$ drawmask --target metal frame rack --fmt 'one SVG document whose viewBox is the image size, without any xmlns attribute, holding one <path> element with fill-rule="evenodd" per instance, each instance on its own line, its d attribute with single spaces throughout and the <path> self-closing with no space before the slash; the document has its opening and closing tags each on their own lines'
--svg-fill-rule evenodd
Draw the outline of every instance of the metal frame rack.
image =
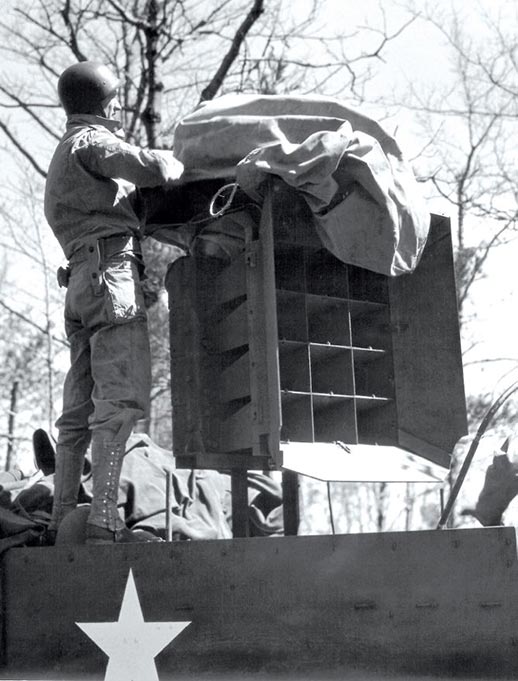
<svg viewBox="0 0 518 681">
<path fill-rule="evenodd" d="M 282 421 L 281 440 L 313 442 L 327 442 L 338 440 L 351 443 L 366 442 L 392 442 L 394 438 L 394 395 L 391 356 L 390 316 L 387 278 L 340 262 L 320 245 L 300 246 L 288 242 L 279 242 L 275 249 L 280 380 Z M 369 420 L 369 413 L 373 410 L 383 416 Z"/>
<path fill-rule="evenodd" d="M 178 466 L 232 470 L 236 498 L 245 499 L 247 469 L 282 469 L 285 443 L 315 443 L 315 457 L 319 457 L 318 443 L 342 442 L 346 445 L 397 446 L 446 467 L 454 444 L 467 431 L 450 229 L 448 220 L 432 215 L 431 233 L 422 260 L 413 274 L 392 278 L 341 262 L 323 247 L 302 198 L 282 184 L 271 184 L 257 220 L 245 219 L 242 245 L 228 260 L 202 256 L 179 259 L 169 270 L 166 285 L 170 295 L 170 319 L 174 449 Z M 293 500 L 285 518 L 291 532 L 296 533 L 296 476 L 284 471 L 285 497 Z M 225 216 L 211 227 L 225 233 Z"/>
</svg>

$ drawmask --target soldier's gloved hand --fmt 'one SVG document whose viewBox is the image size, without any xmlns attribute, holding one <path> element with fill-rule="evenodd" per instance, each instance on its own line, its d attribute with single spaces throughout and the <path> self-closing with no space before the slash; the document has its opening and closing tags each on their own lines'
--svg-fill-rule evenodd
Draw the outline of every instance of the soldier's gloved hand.
<svg viewBox="0 0 518 681">
<path fill-rule="evenodd" d="M 173 152 L 168 150 L 153 150 L 159 157 L 164 170 L 168 178 L 168 184 L 177 183 L 183 174 L 184 168 L 183 164 L 175 157 Z"/>
<path fill-rule="evenodd" d="M 509 456 L 505 453 L 494 456 L 492 464 L 487 468 L 484 485 L 474 508 L 467 508 L 462 511 L 461 515 L 474 517 L 484 526 L 502 525 L 502 516 L 512 500 L 518 493 L 518 465 L 510 461 Z"/>
</svg>

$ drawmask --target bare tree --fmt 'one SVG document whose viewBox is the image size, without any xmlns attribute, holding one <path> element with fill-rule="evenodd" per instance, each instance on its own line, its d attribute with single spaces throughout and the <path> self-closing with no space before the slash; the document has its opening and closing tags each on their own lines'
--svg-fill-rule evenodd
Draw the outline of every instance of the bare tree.
<svg viewBox="0 0 518 681">
<path fill-rule="evenodd" d="M 364 87 L 390 41 L 397 38 L 408 22 L 393 27 L 381 11 L 379 26 L 331 33 L 321 28 L 328 3 L 324 0 L 307 3 L 304 13 L 279 0 L 221 0 L 217 3 L 200 0 L 14 0 L 0 20 L 1 47 L 4 67 L 0 66 L 0 141 L 10 156 L 18 159 L 15 169 L 17 187 L 27 185 L 28 172 L 43 183 L 51 151 L 62 134 L 64 119 L 56 97 L 56 81 L 62 69 L 74 62 L 89 59 L 105 62 L 121 76 L 124 125 L 129 140 L 143 146 L 170 147 L 176 121 L 201 102 L 223 93 L 243 91 L 282 93 L 294 90 L 344 95 L 348 100 L 361 101 Z M 156 305 L 150 309 L 155 381 L 153 398 L 156 405 L 168 385 L 163 307 Z M 159 300 L 158 285 L 169 255 L 168 249 L 147 244 L 146 250 L 154 287 L 150 286 L 150 300 Z M 26 236 L 5 207 L 1 217 L 12 232 L 4 244 L 21 257 L 28 257 Z M 40 332 L 50 341 L 56 334 L 48 319 L 55 319 L 51 304 L 41 300 L 43 311 Z M 36 230 L 35 243 L 41 268 L 50 276 L 57 257 L 41 257 L 50 251 L 39 248 L 42 233 Z M 9 311 L 17 308 L 0 290 L 0 301 Z M 52 346 L 47 342 L 48 367 L 54 363 Z M 43 225 L 41 205 L 36 219 L 34 224 Z M 31 314 L 26 317 L 27 328 L 34 324 Z M 41 185 L 31 196 L 41 195 Z"/>
<path fill-rule="evenodd" d="M 49 428 L 54 420 L 54 344 L 50 292 L 56 288 L 50 281 L 54 280 L 55 258 L 48 262 L 48 245 L 42 235 L 41 182 L 38 194 L 30 175 L 45 178 L 50 151 L 60 136 L 63 119 L 55 95 L 57 76 L 66 64 L 89 58 L 106 62 L 124 77 L 123 99 L 129 138 L 153 147 L 161 146 L 163 122 L 170 128 L 180 109 L 167 106 L 173 97 L 172 89 L 166 90 L 162 76 L 163 65 L 175 63 L 183 69 L 182 52 L 192 51 L 195 41 L 216 38 L 226 41 L 225 31 L 232 36 L 232 45 L 226 57 L 224 70 L 219 69 L 206 84 L 206 96 L 216 93 L 248 33 L 262 12 L 263 1 L 234 3 L 224 2 L 216 9 L 205 8 L 205 14 L 197 15 L 199 3 L 159 2 L 152 0 L 130 3 L 71 0 L 32 3 L 21 1 L 16 3 L 13 15 L 0 22 L 12 67 L 0 77 L 0 107 L 5 111 L 0 121 L 0 128 L 8 145 L 17 152 L 24 169 L 16 192 L 11 195 L 15 203 L 25 207 L 14 212 L 6 200 L 1 213 L 5 227 L 1 241 L 16 261 L 38 265 L 43 277 L 43 287 L 38 292 L 42 307 L 40 323 L 36 315 L 22 313 L 23 307 L 4 290 L 0 296 L 0 306 L 25 324 L 26 334 L 39 331 L 47 349 L 48 385 L 47 399 Z M 163 383 L 166 327 L 157 328 L 157 320 L 165 321 L 160 310 L 150 314 L 156 353 L 154 372 L 160 386 L 154 389 L 153 396 L 157 401 L 164 388 Z M 225 25 L 240 16 L 235 10 L 250 5 L 248 21 L 239 25 L 235 37 Z M 195 94 L 196 72 L 194 66 L 189 73 L 194 82 L 184 83 L 183 88 Z M 29 220 L 36 227 L 31 238 L 23 227 Z M 15 398 L 19 399 L 20 381 L 16 380 Z M 17 425 L 11 408 L 11 431 Z M 16 291 L 14 297 L 20 298 L 22 292 Z M 149 246 L 152 256 L 157 249 Z M 20 76 L 22 67 L 26 78 Z"/>
<path fill-rule="evenodd" d="M 435 4 L 410 1 L 403 3 L 414 18 L 433 26 L 438 43 L 442 43 L 449 52 L 451 69 L 446 83 L 411 84 L 406 106 L 414 112 L 423 133 L 423 151 L 416 160 L 422 180 L 427 180 L 430 194 L 440 197 L 451 207 L 450 214 L 455 225 L 456 269 L 458 293 L 459 317 L 464 344 L 465 367 L 471 364 L 470 358 L 480 339 L 471 331 L 478 315 L 478 283 L 487 276 L 488 261 L 497 251 L 506 247 L 518 237 L 518 175 L 515 161 L 518 114 L 515 23 L 518 18 L 516 3 L 499 4 L 500 10 L 476 1 L 469 9 L 461 3 L 453 3 L 443 11 Z M 468 395 L 468 412 L 471 426 L 476 426 L 493 401 L 493 386 L 489 386 L 484 392 Z M 492 356 L 476 359 L 478 365 L 501 362 L 504 370 L 518 358 Z M 462 444 L 456 449 L 449 482 L 455 479 L 459 459 L 464 453 Z M 516 410 L 511 408 L 501 413 L 494 427 L 499 428 Z M 457 517 L 452 513 L 449 525 L 457 524 Z"/>
<path fill-rule="evenodd" d="M 23 318 L 15 314 L 0 311 L 0 317 L 3 327 L 9 330 L 9 334 L 5 334 L 0 343 L 0 357 L 1 361 L 0 378 L 0 404 L 2 408 L 2 425 L 0 425 L 0 437 L 6 443 L 5 450 L 2 444 L 4 466 L 7 471 L 16 460 L 19 444 L 29 441 L 35 423 L 45 422 L 48 418 L 48 360 L 46 344 L 46 336 L 36 329 L 29 330 Z M 56 367 L 53 367 L 55 377 L 57 377 Z"/>
<path fill-rule="evenodd" d="M 470 321 L 466 316 L 466 305 L 474 285 L 483 276 L 488 257 L 495 246 L 504 245 L 516 237 L 518 222 L 518 202 L 515 134 L 518 121 L 515 32 L 507 31 L 504 17 L 487 14 L 479 3 L 478 19 L 485 25 L 485 31 L 474 38 L 465 15 L 458 10 L 449 15 L 439 14 L 435 8 L 416 10 L 415 3 L 407 3 L 415 19 L 419 15 L 434 26 L 450 50 L 451 58 L 451 81 L 435 92 L 413 86 L 406 105 L 415 111 L 423 132 L 425 144 L 418 160 L 420 174 L 451 207 L 456 229 L 456 257 L 459 309 L 461 324 Z M 515 6 L 513 16 L 518 17 Z"/>
<path fill-rule="evenodd" d="M 56 264 L 48 247 L 51 235 L 43 228 L 40 199 L 36 194 L 38 183 L 31 180 L 29 172 L 24 188 L 5 187 L 0 205 L 0 218 L 2 222 L 1 251 L 4 256 L 0 289 L 0 310 L 3 332 L 0 347 L 2 374 L 0 397 L 9 421 L 7 428 L 0 431 L 8 440 L 7 465 L 16 460 L 19 443 L 30 439 L 31 429 L 43 423 L 51 429 L 56 416 L 55 402 L 56 394 L 55 384 L 62 373 L 58 364 L 69 348 L 60 324 L 56 323 L 57 310 L 61 316 L 62 298 L 54 285 Z"/>
</svg>

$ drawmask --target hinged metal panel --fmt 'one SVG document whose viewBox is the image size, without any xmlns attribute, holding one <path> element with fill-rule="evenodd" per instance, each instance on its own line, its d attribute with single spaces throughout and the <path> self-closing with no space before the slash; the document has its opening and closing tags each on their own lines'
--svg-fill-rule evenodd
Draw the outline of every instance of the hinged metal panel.
<svg viewBox="0 0 518 681">
<path fill-rule="evenodd" d="M 395 396 L 398 407 L 398 426 L 397 441 L 401 446 L 413 450 L 439 464 L 449 465 L 450 454 L 459 438 L 467 432 L 467 423 L 455 280 L 450 222 L 446 217 L 432 216 L 430 232 L 421 261 L 413 274 L 396 278 L 390 281 L 390 292 Z"/>
</svg>

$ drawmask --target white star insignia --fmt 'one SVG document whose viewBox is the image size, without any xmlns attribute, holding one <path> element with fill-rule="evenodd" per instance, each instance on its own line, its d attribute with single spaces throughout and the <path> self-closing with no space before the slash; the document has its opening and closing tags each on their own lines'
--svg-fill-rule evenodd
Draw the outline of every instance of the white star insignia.
<svg viewBox="0 0 518 681">
<path fill-rule="evenodd" d="M 148 622 L 144 621 L 132 572 L 130 569 L 118 621 L 114 622 L 88 623 L 76 623 L 109 657 L 104 681 L 139 681 L 143 679 L 147 681 L 159 681 L 154 659 L 163 648 L 176 638 L 191 622 Z"/>
</svg>

